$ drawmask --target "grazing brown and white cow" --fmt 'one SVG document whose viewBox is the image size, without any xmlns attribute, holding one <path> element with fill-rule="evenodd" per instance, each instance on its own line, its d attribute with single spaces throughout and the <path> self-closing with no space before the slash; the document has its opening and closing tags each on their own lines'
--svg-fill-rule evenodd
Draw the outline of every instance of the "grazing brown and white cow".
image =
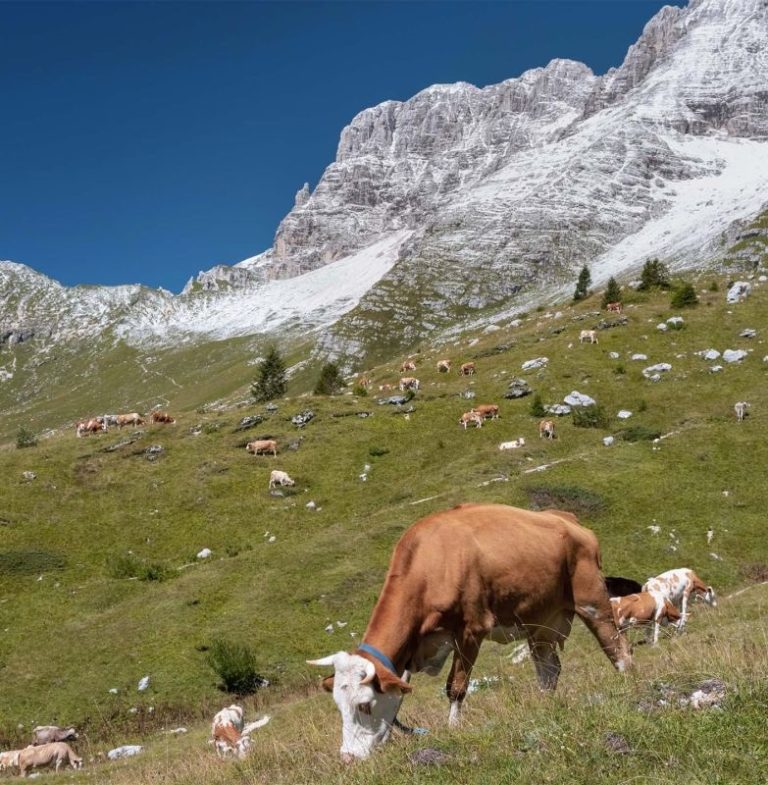
<svg viewBox="0 0 768 785">
<path fill-rule="evenodd" d="M 598 344 L 597 330 L 581 330 L 579 337 L 579 342 L 582 343 L 586 341 L 590 342 L 592 344 Z"/>
<path fill-rule="evenodd" d="M 277 448 L 277 440 L 263 439 L 261 440 L 257 440 L 250 442 L 246 445 L 246 450 L 254 454 L 255 455 L 269 453 L 271 452 L 273 456 L 276 456 Z"/>
<path fill-rule="evenodd" d="M 687 608 L 692 595 L 713 607 L 717 607 L 717 600 L 715 592 L 712 586 L 707 586 L 690 568 L 678 568 L 664 572 L 655 578 L 651 578 L 643 585 L 643 591 L 652 593 L 674 604 L 682 612 L 678 630 L 682 630 L 687 620 Z"/>
<path fill-rule="evenodd" d="M 539 422 L 539 434 L 540 438 L 544 437 L 550 439 L 555 439 L 555 424 L 553 420 L 549 419 L 546 419 Z"/>
<path fill-rule="evenodd" d="M 613 312 L 618 314 L 622 314 L 623 307 L 622 303 L 618 301 L 607 303 L 606 308 L 608 312 Z"/>
<path fill-rule="evenodd" d="M 407 360 L 402 363 L 400 370 L 402 374 L 409 371 L 416 371 L 416 364 L 411 360 Z"/>
<path fill-rule="evenodd" d="M 174 424 L 176 421 L 171 415 L 166 412 L 158 411 L 153 411 L 150 417 L 150 422 L 155 423 Z"/>
<path fill-rule="evenodd" d="M 555 689 L 561 669 L 557 652 L 570 633 L 574 614 L 583 620 L 615 667 L 621 671 L 631 666 L 631 655 L 625 636 L 617 632 L 600 568 L 600 553 L 597 538 L 570 513 L 558 511 L 533 512 L 503 505 L 467 504 L 426 516 L 408 529 L 395 547 L 385 582 L 359 647 L 353 654 L 341 651 L 309 664 L 334 668 L 335 674 L 324 679 L 323 687 L 331 692 L 342 717 L 341 758 L 347 761 L 366 757 L 389 737 L 404 694 L 410 691 L 409 674 L 420 671 L 436 676 L 452 651 L 454 660 L 447 680 L 451 725 L 458 724 L 461 706 L 482 641 L 487 638 L 503 643 L 521 637 L 527 640 L 541 689 Z"/>
<path fill-rule="evenodd" d="M 98 417 L 87 420 L 78 422 L 76 425 L 76 434 L 78 438 L 88 434 L 107 430 L 105 421 L 103 417 Z"/>
<path fill-rule="evenodd" d="M 272 470 L 269 482 L 269 489 L 273 489 L 278 485 L 289 487 L 293 487 L 295 484 L 294 480 L 284 471 L 276 470 Z"/>
<path fill-rule="evenodd" d="M 76 755 L 70 746 L 64 742 L 53 742 L 37 746 L 29 746 L 19 751 L 18 760 L 18 766 L 22 777 L 26 777 L 27 771 L 32 768 L 54 766 L 57 773 L 62 764 L 68 764 L 74 769 L 82 768 L 82 758 Z"/>
<path fill-rule="evenodd" d="M 476 366 L 474 362 L 468 362 L 460 365 L 459 375 L 474 375 Z"/>
<path fill-rule="evenodd" d="M 739 422 L 743 421 L 747 414 L 747 410 L 750 406 L 750 403 L 745 401 L 741 401 L 734 404 L 734 409 L 738 423 Z"/>
<path fill-rule="evenodd" d="M 413 377 L 402 377 L 399 382 L 399 387 L 400 391 L 404 391 L 408 390 L 417 391 L 419 390 L 420 383 L 418 379 Z"/>
<path fill-rule="evenodd" d="M 681 615 L 673 604 L 665 599 L 660 602 L 657 596 L 648 592 L 642 592 L 623 596 L 611 598 L 616 626 L 619 631 L 625 631 L 635 626 L 644 626 L 646 630 L 646 638 L 651 640 L 652 645 L 657 645 L 660 626 L 671 623 L 675 626 L 681 619 Z"/>
<path fill-rule="evenodd" d="M 437 371 L 441 373 L 446 373 L 450 371 L 451 367 L 451 361 L 448 359 L 442 359 L 437 362 Z"/>
<path fill-rule="evenodd" d="M 458 423 L 466 430 L 470 423 L 474 423 L 476 428 L 482 427 L 483 419 L 479 413 L 473 410 L 462 414 Z"/>
<path fill-rule="evenodd" d="M 473 407 L 473 410 L 479 414 L 485 419 L 499 419 L 499 406 L 492 404 L 481 404 Z"/>
<path fill-rule="evenodd" d="M 78 735 L 74 727 L 64 728 L 53 725 L 47 726 L 36 726 L 32 732 L 33 734 L 32 745 L 39 745 L 54 742 L 77 740 Z"/>
<path fill-rule="evenodd" d="M 117 414 L 117 424 L 119 428 L 121 428 L 127 425 L 131 425 L 135 426 L 142 425 L 146 422 L 139 413 L 133 412 L 135 413 L 123 414 Z"/>
</svg>

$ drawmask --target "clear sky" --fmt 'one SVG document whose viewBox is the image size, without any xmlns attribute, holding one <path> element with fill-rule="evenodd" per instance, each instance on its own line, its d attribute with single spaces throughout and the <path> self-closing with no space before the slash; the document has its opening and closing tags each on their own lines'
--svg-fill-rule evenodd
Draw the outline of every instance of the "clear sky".
<svg viewBox="0 0 768 785">
<path fill-rule="evenodd" d="M 294 195 L 306 180 L 312 188 L 335 155 L 340 131 L 358 111 L 387 99 L 405 100 L 430 84 L 466 81 L 481 86 L 502 81 L 557 57 L 581 60 L 599 74 L 619 64 L 645 24 L 664 3 L 656 0 L 579 0 L 383 2 L 102 2 L 0 2 L 0 258 L 22 262 L 65 283 L 143 283 L 179 291 L 191 274 L 219 263 L 233 264 L 270 247 L 279 221 L 293 205 Z"/>
</svg>

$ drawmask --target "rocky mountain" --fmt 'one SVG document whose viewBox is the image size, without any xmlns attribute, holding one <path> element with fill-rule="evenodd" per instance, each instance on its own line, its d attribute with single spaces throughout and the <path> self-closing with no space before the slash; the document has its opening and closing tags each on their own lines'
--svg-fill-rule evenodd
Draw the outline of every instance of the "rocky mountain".
<svg viewBox="0 0 768 785">
<path fill-rule="evenodd" d="M 525 307 L 572 283 L 576 270 L 588 262 L 596 282 L 632 269 L 654 254 L 677 266 L 720 256 L 735 226 L 744 224 L 768 204 L 768 0 L 693 0 L 686 8 L 665 7 L 651 20 L 620 66 L 599 77 L 581 63 L 561 59 L 484 89 L 465 83 L 431 86 L 405 102 L 388 101 L 359 113 L 341 133 L 337 155 L 312 191 L 306 183 L 297 194 L 294 209 L 280 222 L 272 249 L 234 266 L 220 266 L 191 279 L 181 296 L 136 286 L 65 288 L 23 266 L 0 262 L 0 342 L 23 340 L 33 334 L 58 339 L 106 332 L 135 346 L 263 333 L 319 330 L 321 352 L 337 355 L 364 353 L 371 337 L 393 348 L 474 312 Z"/>
</svg>

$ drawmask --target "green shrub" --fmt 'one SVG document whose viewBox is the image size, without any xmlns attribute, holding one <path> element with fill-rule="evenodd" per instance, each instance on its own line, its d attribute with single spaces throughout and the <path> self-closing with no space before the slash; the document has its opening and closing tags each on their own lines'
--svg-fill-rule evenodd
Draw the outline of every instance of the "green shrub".
<svg viewBox="0 0 768 785">
<path fill-rule="evenodd" d="M 277 348 L 272 346 L 269 350 L 265 359 L 260 362 L 258 368 L 258 375 L 251 386 L 251 393 L 258 402 L 267 402 L 284 395 L 287 387 L 285 364 Z"/>
<path fill-rule="evenodd" d="M 368 452 L 371 457 L 379 457 L 385 455 L 390 452 L 388 448 L 383 447 L 371 446 Z"/>
<path fill-rule="evenodd" d="M 709 286 L 709 291 L 712 292 L 718 292 L 719 290 L 719 286 L 716 280 L 712 280 Z"/>
<path fill-rule="evenodd" d="M 136 579 L 149 582 L 159 582 L 169 579 L 173 573 L 167 566 L 159 563 L 148 563 L 133 554 L 126 554 L 107 559 L 107 568 L 110 576 L 117 579 Z"/>
<path fill-rule="evenodd" d="M 672 295 L 670 303 L 672 308 L 677 309 L 687 307 L 692 307 L 698 304 L 698 298 L 694 286 L 688 282 L 683 282 L 677 286 Z"/>
<path fill-rule="evenodd" d="M 637 411 L 640 413 L 644 412 L 648 409 L 648 405 L 646 400 L 641 398 L 637 405 Z"/>
<path fill-rule="evenodd" d="M 581 406 L 573 407 L 572 412 L 572 418 L 574 426 L 582 428 L 607 428 L 609 424 L 609 419 L 603 407 L 597 404 L 589 406 Z"/>
<path fill-rule="evenodd" d="M 18 449 L 33 447 L 37 445 L 37 438 L 35 434 L 24 426 L 20 426 L 17 433 L 16 440 L 16 445 Z"/>
<path fill-rule="evenodd" d="M 618 434 L 620 438 L 628 442 L 647 441 L 652 441 L 662 435 L 660 430 L 641 425 L 636 425 L 621 430 Z"/>
<path fill-rule="evenodd" d="M 582 269 L 579 276 L 573 297 L 574 302 L 577 302 L 587 297 L 589 293 L 589 288 L 591 284 L 591 274 L 588 267 L 585 265 Z"/>
<path fill-rule="evenodd" d="M 332 395 L 337 393 L 345 385 L 339 369 L 337 365 L 331 362 L 325 364 L 321 370 L 320 376 L 315 386 L 314 391 L 314 395 Z"/>
<path fill-rule="evenodd" d="M 535 393 L 530 403 L 529 410 L 531 416 L 538 418 L 546 416 L 547 413 L 544 407 L 541 397 L 539 393 Z"/>
<path fill-rule="evenodd" d="M 256 657 L 252 650 L 246 645 L 220 639 L 215 639 L 208 650 L 207 661 L 209 665 L 221 680 L 218 686 L 222 691 L 244 695 L 253 693 L 265 682 L 258 674 L 256 670 Z"/>
<path fill-rule="evenodd" d="M 666 289 L 670 289 L 669 270 L 659 259 L 646 260 L 641 275 L 641 282 L 638 289 L 644 291 L 650 290 L 655 288 Z"/>
<path fill-rule="evenodd" d="M 609 303 L 622 301 L 621 289 L 614 277 L 610 277 L 600 305 L 604 310 Z"/>
<path fill-rule="evenodd" d="M 623 375 L 626 373 L 626 369 L 624 365 L 620 363 L 616 366 L 615 367 L 613 371 L 615 375 Z"/>
<path fill-rule="evenodd" d="M 363 386 L 358 384 L 353 387 L 353 395 L 360 397 L 367 397 L 368 393 L 367 389 Z"/>
</svg>

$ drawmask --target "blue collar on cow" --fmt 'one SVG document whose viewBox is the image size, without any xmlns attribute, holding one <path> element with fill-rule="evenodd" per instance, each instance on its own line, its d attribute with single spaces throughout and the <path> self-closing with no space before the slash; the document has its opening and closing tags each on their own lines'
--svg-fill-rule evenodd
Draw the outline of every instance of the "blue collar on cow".
<svg viewBox="0 0 768 785">
<path fill-rule="evenodd" d="M 376 648 L 366 643 L 363 642 L 358 645 L 358 650 L 365 652 L 377 660 L 389 670 L 396 675 L 398 675 L 394 665 L 388 657 Z"/>
</svg>

